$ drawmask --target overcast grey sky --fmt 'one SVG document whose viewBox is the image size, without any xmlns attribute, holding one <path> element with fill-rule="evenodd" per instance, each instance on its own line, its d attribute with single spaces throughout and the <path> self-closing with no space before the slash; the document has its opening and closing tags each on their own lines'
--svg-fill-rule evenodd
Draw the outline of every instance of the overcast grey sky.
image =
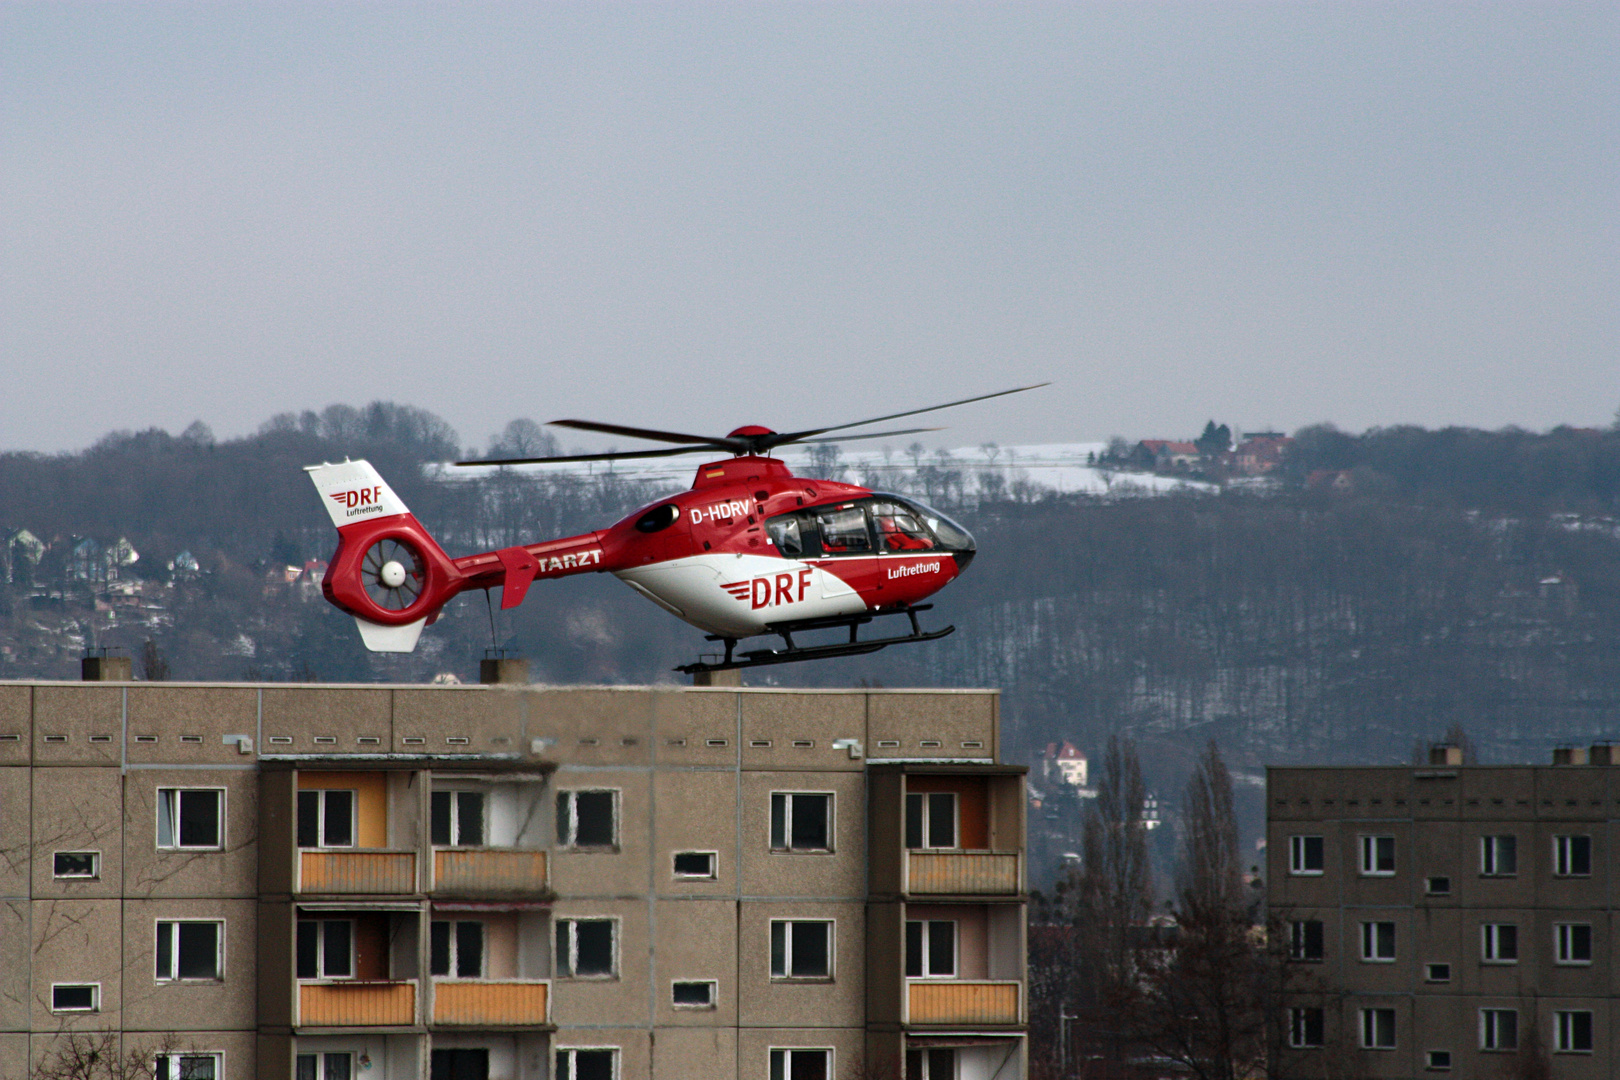
<svg viewBox="0 0 1620 1080">
<path fill-rule="evenodd" d="M 955 413 L 945 444 L 1189 435 L 1209 416 L 1251 429 L 1331 420 L 1350 430 L 1377 424 L 1607 425 L 1620 403 L 1620 5 L 1492 4 L 462 5 L 8 4 L 0 17 L 0 448 L 76 449 L 110 429 L 209 423 L 221 437 L 246 433 L 274 412 L 385 397 L 435 410 L 477 445 L 512 416 L 583 417 L 706 432 L 833 422 L 1048 378 L 1053 388 Z"/>
</svg>

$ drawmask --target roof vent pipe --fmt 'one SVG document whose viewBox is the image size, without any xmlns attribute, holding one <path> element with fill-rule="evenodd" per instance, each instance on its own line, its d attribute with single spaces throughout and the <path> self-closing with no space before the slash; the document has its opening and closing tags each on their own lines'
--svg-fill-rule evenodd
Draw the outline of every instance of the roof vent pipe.
<svg viewBox="0 0 1620 1080">
<path fill-rule="evenodd" d="M 1430 745 L 1429 754 L 1429 765 L 1434 766 L 1459 766 L 1463 764 L 1463 750 L 1461 746 L 1444 743 L 1436 743 Z"/>
</svg>

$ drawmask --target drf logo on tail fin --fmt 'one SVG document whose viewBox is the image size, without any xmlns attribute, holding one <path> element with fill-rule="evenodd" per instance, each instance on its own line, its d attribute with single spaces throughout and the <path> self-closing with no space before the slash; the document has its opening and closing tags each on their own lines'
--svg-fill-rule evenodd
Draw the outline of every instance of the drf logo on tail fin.
<svg viewBox="0 0 1620 1080">
<path fill-rule="evenodd" d="M 813 574 L 809 567 L 799 569 L 797 573 L 785 572 L 722 585 L 723 589 L 740 602 L 749 602 L 755 611 L 768 606 L 778 606 L 804 601 Z"/>
<path fill-rule="evenodd" d="M 371 486 L 329 493 L 329 497 L 335 502 L 347 508 L 346 517 L 383 513 L 381 486 Z"/>
</svg>

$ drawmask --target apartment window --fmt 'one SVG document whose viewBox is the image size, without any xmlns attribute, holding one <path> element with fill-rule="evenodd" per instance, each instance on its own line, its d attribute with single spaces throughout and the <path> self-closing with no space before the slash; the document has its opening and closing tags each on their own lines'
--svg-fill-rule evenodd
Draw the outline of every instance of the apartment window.
<svg viewBox="0 0 1620 1080">
<path fill-rule="evenodd" d="M 56 1012 L 93 1012 L 99 1010 L 99 984 L 53 984 L 51 988 L 51 1011 Z"/>
<path fill-rule="evenodd" d="M 830 851 L 832 805 L 833 799 L 831 793 L 785 792 L 773 792 L 771 798 L 771 849 L 777 851 Z"/>
<path fill-rule="evenodd" d="M 296 1080 L 350 1080 L 354 1073 L 353 1054 L 345 1052 L 338 1053 L 300 1054 L 296 1057 Z"/>
<path fill-rule="evenodd" d="M 1395 948 L 1395 937 L 1396 927 L 1393 921 L 1361 922 L 1361 959 L 1365 962 L 1392 962 L 1396 959 Z"/>
<path fill-rule="evenodd" d="M 477 979 L 485 976 L 485 928 L 483 922 L 470 920 L 459 921 L 435 920 L 430 923 L 430 975 L 462 979 Z"/>
<path fill-rule="evenodd" d="M 951 920 L 908 920 L 906 924 L 905 961 L 907 978 L 933 978 L 956 977 L 957 923 Z"/>
<path fill-rule="evenodd" d="M 557 831 L 559 845 L 574 848 L 614 848 L 617 844 L 617 790 L 564 790 L 557 794 Z"/>
<path fill-rule="evenodd" d="M 100 853 L 92 850 L 87 852 L 56 852 L 53 856 L 53 877 L 60 879 L 99 879 L 100 865 Z"/>
<path fill-rule="evenodd" d="M 717 852 L 676 852 L 673 857 L 673 874 L 677 879 L 698 880 L 712 880 L 716 879 Z"/>
<path fill-rule="evenodd" d="M 1482 929 L 1482 960 L 1487 963 L 1515 964 L 1518 958 L 1517 943 L 1517 926 L 1513 924 L 1483 924 Z"/>
<path fill-rule="evenodd" d="M 610 978 L 616 975 L 615 919 L 563 919 L 556 922 L 556 965 L 558 977 Z"/>
<path fill-rule="evenodd" d="M 183 980 L 217 980 L 222 976 L 221 950 L 223 922 L 215 921 L 159 921 L 156 925 L 156 979 L 160 981 Z"/>
<path fill-rule="evenodd" d="M 1555 1050 L 1564 1053 L 1591 1053 L 1593 1049 L 1593 1015 L 1592 1011 L 1579 1010 L 1575 1011 L 1555 1011 Z"/>
<path fill-rule="evenodd" d="M 1516 876 L 1516 837 L 1512 835 L 1496 835 L 1481 837 L 1481 874 L 1485 876 Z"/>
<path fill-rule="evenodd" d="M 1429 1050 L 1426 1054 L 1426 1068 L 1431 1071 L 1447 1071 L 1451 1069 L 1452 1057 L 1450 1050 Z"/>
<path fill-rule="evenodd" d="M 488 1048 L 439 1048 L 431 1051 L 429 1080 L 488 1080 L 490 1069 Z"/>
<path fill-rule="evenodd" d="M 354 923 L 349 920 L 299 920 L 297 926 L 296 955 L 296 977 L 300 979 L 346 979 L 354 977 Z"/>
<path fill-rule="evenodd" d="M 1512 1051 L 1518 1049 L 1517 1010 L 1509 1009 L 1481 1009 L 1479 1013 L 1480 1019 L 1480 1049 L 1486 1051 Z"/>
<path fill-rule="evenodd" d="M 774 1048 L 769 1051 L 770 1071 L 770 1080 L 831 1080 L 832 1075 L 831 1066 L 832 1051 L 828 1049 Z"/>
<path fill-rule="evenodd" d="M 222 812 L 224 797 L 223 789 L 205 788 L 159 788 L 158 793 L 158 847 L 169 849 L 217 849 L 221 847 L 223 835 Z"/>
<path fill-rule="evenodd" d="M 1434 896 L 1448 896 L 1451 892 L 1451 880 L 1449 876 L 1431 876 L 1426 879 L 1425 888 L 1427 895 Z"/>
<path fill-rule="evenodd" d="M 1567 877 L 1584 877 L 1591 875 L 1591 858 L 1592 846 L 1591 837 L 1586 835 L 1560 835 L 1554 837 L 1554 872 L 1556 876 Z"/>
<path fill-rule="evenodd" d="M 215 1080 L 222 1075 L 219 1054 L 177 1054 L 156 1056 L 153 1076 L 158 1080 Z"/>
<path fill-rule="evenodd" d="M 1361 1046 L 1366 1049 L 1396 1049 L 1395 1031 L 1395 1010 L 1391 1008 L 1364 1008 L 1360 1010 L 1361 1032 Z"/>
<path fill-rule="evenodd" d="M 571 1048 L 557 1050 L 555 1056 L 555 1080 L 617 1080 L 617 1048 Z"/>
<path fill-rule="evenodd" d="M 907 849 L 948 849 L 958 847 L 958 797 L 956 793 L 944 792 L 908 793 L 906 797 L 905 841 Z"/>
<path fill-rule="evenodd" d="M 1592 928 L 1590 924 L 1561 924 L 1555 924 L 1556 963 L 1568 965 L 1580 965 L 1591 964 L 1593 957 Z"/>
<path fill-rule="evenodd" d="M 677 1008 L 698 1009 L 711 1009 L 715 1007 L 717 986 L 714 980 L 698 980 L 696 981 L 676 981 L 672 983 L 672 1005 Z"/>
<path fill-rule="evenodd" d="M 1289 960 L 1308 962 L 1318 962 L 1324 960 L 1324 923 L 1319 920 L 1290 921 L 1289 928 Z"/>
<path fill-rule="evenodd" d="M 299 848 L 345 848 L 355 846 L 357 793 L 353 790 L 331 789 L 299 790 L 297 797 L 297 840 Z"/>
<path fill-rule="evenodd" d="M 1360 873 L 1364 876 L 1392 876 L 1395 872 L 1395 838 L 1391 836 L 1360 836 Z"/>
<path fill-rule="evenodd" d="M 1451 975 L 1450 963 L 1430 963 L 1425 966 L 1425 981 L 1433 983 L 1445 983 L 1450 981 Z"/>
<path fill-rule="evenodd" d="M 1298 1049 L 1323 1047 L 1325 1041 L 1325 1016 L 1324 1009 L 1317 1007 L 1296 1007 L 1289 1010 L 1289 1046 Z"/>
<path fill-rule="evenodd" d="M 958 1076 L 956 1052 L 954 1048 L 933 1048 L 908 1050 L 906 1054 L 906 1080 L 955 1080 Z"/>
<path fill-rule="evenodd" d="M 832 956 L 833 922 L 828 920 L 773 920 L 770 925 L 771 935 L 771 974 L 773 978 L 830 978 L 832 974 Z"/>
<path fill-rule="evenodd" d="M 1325 846 L 1324 837 L 1317 835 L 1297 835 L 1289 837 L 1289 871 L 1291 875 L 1300 876 L 1320 875 L 1324 873 L 1325 861 Z"/>
<path fill-rule="evenodd" d="M 437 790 L 432 792 L 430 802 L 430 827 L 432 844 L 440 846 L 482 846 L 485 842 L 485 793 L 481 791 L 459 790 Z"/>
</svg>

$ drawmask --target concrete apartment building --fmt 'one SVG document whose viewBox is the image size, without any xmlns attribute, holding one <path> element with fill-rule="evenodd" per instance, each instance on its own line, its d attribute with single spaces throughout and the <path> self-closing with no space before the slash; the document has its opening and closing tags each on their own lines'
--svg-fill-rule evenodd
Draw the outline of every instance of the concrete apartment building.
<svg viewBox="0 0 1620 1080">
<path fill-rule="evenodd" d="M 1620 749 L 1560 750 L 1550 766 L 1465 766 L 1457 748 L 1441 746 L 1424 767 L 1274 768 L 1268 769 L 1268 877 L 1271 911 L 1287 952 L 1284 1007 L 1279 1012 L 1282 1077 L 1478 1077 L 1504 1075 L 1512 1057 L 1539 1043 L 1558 1078 L 1619 1077 L 1620 951 L 1615 948 L 1617 886 L 1614 856 L 1620 825 Z"/>
<path fill-rule="evenodd" d="M 0 684 L 0 1077 L 23 1077 L 71 1032 L 113 1032 L 172 1077 L 313 1080 L 639 1080 L 643 1078 L 1013 1080 L 1025 1076 L 1024 769 L 999 764 L 997 694 L 972 691 L 238 685 L 93 682 Z"/>
</svg>

